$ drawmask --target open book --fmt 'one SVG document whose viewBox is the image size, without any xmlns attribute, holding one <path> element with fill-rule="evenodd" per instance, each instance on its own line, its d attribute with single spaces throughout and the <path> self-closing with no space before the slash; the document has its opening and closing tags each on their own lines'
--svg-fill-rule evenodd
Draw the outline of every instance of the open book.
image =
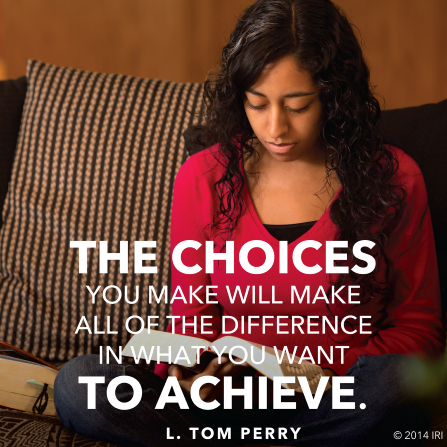
<svg viewBox="0 0 447 447">
<path fill-rule="evenodd" d="M 310 389 L 313 394 L 316 392 L 320 378 L 325 375 L 321 367 L 305 360 L 300 361 L 299 357 L 294 357 L 292 363 L 287 354 L 278 349 L 272 348 L 231 336 L 226 336 L 212 342 L 200 338 L 155 330 L 151 329 L 149 334 L 145 330 L 139 334 L 134 335 L 124 348 L 122 354 L 135 359 L 149 357 L 153 360 L 157 360 L 157 347 L 161 347 L 160 351 L 166 353 L 170 346 L 172 363 L 191 368 L 195 368 L 205 352 L 217 354 L 216 352 L 228 354 L 233 347 L 243 347 L 248 354 L 246 362 L 255 369 L 272 380 L 276 376 L 295 376 L 295 383 L 283 384 L 285 388 L 293 389 L 297 392 L 303 392 L 296 377 L 301 376 L 307 377 Z M 235 348 L 232 354 L 234 357 L 243 355 L 243 349 Z M 262 358 L 263 349 L 266 357 L 262 363 L 257 364 Z M 325 389 L 331 388 L 329 381 Z M 144 348 L 145 354 L 140 351 Z M 202 348 L 194 348 L 198 346 Z"/>
<path fill-rule="evenodd" d="M 55 415 L 54 399 L 53 395 L 54 391 L 54 383 L 58 370 L 48 363 L 16 347 L 5 342 L 0 341 L 0 406 L 31 412 L 42 414 L 51 415 Z"/>
</svg>

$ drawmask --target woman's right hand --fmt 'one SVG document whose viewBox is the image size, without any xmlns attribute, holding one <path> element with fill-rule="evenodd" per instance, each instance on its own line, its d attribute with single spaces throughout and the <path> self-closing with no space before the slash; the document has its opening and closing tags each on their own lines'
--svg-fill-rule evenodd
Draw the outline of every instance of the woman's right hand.
<svg viewBox="0 0 447 447">
<path fill-rule="evenodd" d="M 235 364 L 230 361 L 228 357 L 221 356 L 221 362 L 219 365 L 219 358 L 217 357 L 211 360 L 207 366 L 199 373 L 195 373 L 192 371 L 178 365 L 171 365 L 168 370 L 168 376 L 172 376 L 176 377 L 182 389 L 190 393 L 192 385 L 196 380 L 203 376 L 214 376 L 221 380 L 216 386 L 210 383 L 204 384 L 200 389 L 199 395 L 202 400 L 206 402 L 211 402 L 216 399 L 221 399 L 223 396 L 223 377 L 228 376 L 237 377 L 248 365 L 247 363 L 239 364 Z"/>
</svg>

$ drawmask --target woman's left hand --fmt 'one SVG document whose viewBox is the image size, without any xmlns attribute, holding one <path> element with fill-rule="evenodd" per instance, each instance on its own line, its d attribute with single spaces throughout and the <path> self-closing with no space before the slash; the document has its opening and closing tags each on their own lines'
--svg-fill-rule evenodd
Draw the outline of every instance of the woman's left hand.
<svg viewBox="0 0 447 447">
<path fill-rule="evenodd" d="M 248 365 L 247 363 L 241 364 L 234 364 L 226 357 L 222 357 L 220 366 L 218 362 L 218 358 L 216 357 L 200 372 L 197 374 L 177 365 L 171 365 L 168 371 L 168 375 L 177 377 L 179 383 L 182 389 L 190 393 L 193 382 L 204 375 L 211 375 L 219 379 L 219 383 L 215 386 L 211 384 L 204 384 L 200 389 L 199 397 L 206 402 L 211 402 L 216 399 L 220 400 L 223 396 L 223 377 L 228 376 L 237 377 Z"/>
</svg>

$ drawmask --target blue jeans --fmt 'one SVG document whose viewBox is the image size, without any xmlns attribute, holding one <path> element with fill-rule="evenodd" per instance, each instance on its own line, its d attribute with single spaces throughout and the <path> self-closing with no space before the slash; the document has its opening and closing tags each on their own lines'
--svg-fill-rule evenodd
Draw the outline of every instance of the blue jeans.
<svg viewBox="0 0 447 447">
<path fill-rule="evenodd" d="M 410 357 L 399 354 L 388 354 L 379 356 L 361 355 L 345 375 L 355 377 L 355 384 L 344 384 L 341 388 L 354 388 L 354 396 L 341 397 L 341 401 L 354 401 L 357 408 L 349 410 L 332 409 L 332 388 L 325 392 L 317 409 L 310 409 L 304 404 L 293 410 L 254 410 L 219 409 L 209 411 L 197 409 L 187 395 L 190 410 L 181 410 L 177 404 L 167 404 L 163 410 L 154 410 L 165 381 L 155 374 L 139 366 L 111 364 L 99 364 L 99 357 L 95 355 L 81 356 L 71 361 L 63 367 L 56 378 L 54 395 L 57 413 L 66 427 L 84 435 L 124 446 L 154 446 L 177 445 L 175 447 L 255 444 L 346 447 L 357 446 L 420 445 L 422 441 L 405 439 L 405 431 L 424 432 L 429 428 L 430 418 L 422 408 L 406 400 L 398 370 L 404 370 Z M 132 376 L 140 382 L 143 392 L 141 402 L 132 410 L 118 410 L 109 403 L 106 394 L 107 385 L 113 378 L 124 375 Z M 96 409 L 87 409 L 87 385 L 78 383 L 78 376 L 105 376 L 105 384 L 96 384 Z M 122 402 L 128 402 L 133 396 L 133 389 L 128 384 L 120 384 L 116 390 L 116 397 Z M 218 440 L 218 427 L 231 427 L 231 440 Z M 215 436 L 209 439 L 202 438 L 201 429 L 205 427 L 213 428 Z M 253 437 L 253 427 L 260 427 L 261 439 Z M 241 426 L 250 429 L 250 434 L 241 439 Z M 264 427 L 273 427 L 273 439 L 265 434 Z M 286 439 L 280 439 L 279 427 L 286 431 Z M 191 427 L 200 427 L 193 441 Z M 402 432 L 403 439 L 394 439 L 396 431 Z M 167 439 L 167 428 L 174 439 Z M 295 430 L 301 427 L 297 434 L 293 435 L 291 428 Z M 364 409 L 360 409 L 360 403 L 367 404 Z M 210 435 L 212 431 L 206 430 L 205 437 Z"/>
</svg>

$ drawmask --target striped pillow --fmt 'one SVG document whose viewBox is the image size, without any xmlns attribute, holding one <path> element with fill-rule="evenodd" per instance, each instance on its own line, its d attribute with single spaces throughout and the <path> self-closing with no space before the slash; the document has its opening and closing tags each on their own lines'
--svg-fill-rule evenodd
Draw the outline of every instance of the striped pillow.
<svg viewBox="0 0 447 447">
<path fill-rule="evenodd" d="M 160 315 L 160 327 L 165 328 L 169 306 L 148 303 L 148 291 L 151 284 L 158 293 L 169 283 L 170 256 L 169 251 L 170 214 L 174 177 L 186 157 L 182 134 L 202 110 L 202 84 L 183 84 L 118 75 L 96 73 L 63 68 L 29 59 L 27 66 L 28 87 L 11 181 L 3 212 L 4 223 L 0 235 L 0 338 L 36 355 L 54 361 L 65 361 L 79 355 L 98 351 L 98 346 L 107 345 L 115 348 L 126 343 L 130 336 L 123 326 L 129 315 Z M 156 241 L 157 274 L 134 274 L 134 241 Z M 118 261 L 110 261 L 107 275 L 99 273 L 99 241 L 108 241 L 108 252 L 120 252 L 120 241 L 129 241 L 129 274 L 120 274 Z M 88 274 L 78 274 L 78 250 L 70 247 L 70 241 L 96 241 L 97 250 L 88 249 Z M 93 318 L 98 317 L 98 330 L 106 330 L 106 317 L 110 317 L 110 329 L 118 334 L 89 335 L 87 330 L 75 331 L 83 315 L 93 331 Z M 108 304 L 102 298 L 103 289 L 111 284 L 123 291 L 120 303 Z M 129 305 L 124 299 L 124 287 L 127 286 L 129 301 L 133 300 L 139 286 L 139 301 Z M 94 305 L 86 286 L 94 290 L 101 285 Z M 106 294 L 109 300 L 116 300 L 118 292 L 111 287 Z"/>
</svg>

